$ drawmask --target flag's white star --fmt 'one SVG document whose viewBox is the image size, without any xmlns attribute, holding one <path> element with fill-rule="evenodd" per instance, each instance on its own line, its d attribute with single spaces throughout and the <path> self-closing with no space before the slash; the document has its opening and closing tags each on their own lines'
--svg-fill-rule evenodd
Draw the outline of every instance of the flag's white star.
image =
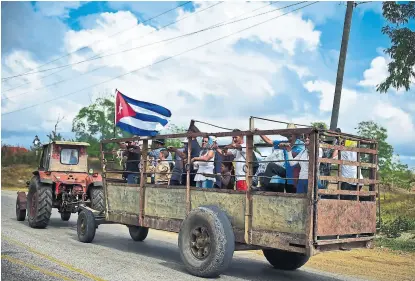
<svg viewBox="0 0 415 281">
<path fill-rule="evenodd" d="M 121 102 L 119 105 L 119 109 L 118 114 L 121 114 L 123 108 Z"/>
</svg>

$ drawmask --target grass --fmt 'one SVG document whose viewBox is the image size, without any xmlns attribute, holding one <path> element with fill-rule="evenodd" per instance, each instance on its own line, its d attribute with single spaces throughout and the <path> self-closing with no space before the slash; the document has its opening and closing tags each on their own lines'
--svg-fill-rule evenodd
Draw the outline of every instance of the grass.
<svg viewBox="0 0 415 281">
<path fill-rule="evenodd" d="M 4 189 L 4 188 L 8 189 L 13 188 L 13 189 L 18 188 L 26 188 L 26 181 L 30 180 L 33 175 L 32 172 L 36 170 L 36 167 L 31 166 L 29 165 L 20 164 L 16 165 L 3 167 L 2 165 L 1 172 L 1 188 Z"/>
<path fill-rule="evenodd" d="M 383 247 L 388 248 L 395 251 L 415 253 L 415 240 L 414 238 L 410 239 L 401 239 L 391 238 L 381 237 L 376 239 L 375 238 L 375 243 L 376 247 Z"/>
</svg>

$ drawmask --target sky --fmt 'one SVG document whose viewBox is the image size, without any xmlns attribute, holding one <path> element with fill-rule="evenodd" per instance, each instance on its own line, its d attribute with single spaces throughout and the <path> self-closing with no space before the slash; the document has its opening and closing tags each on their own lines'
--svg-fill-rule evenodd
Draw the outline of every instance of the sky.
<svg viewBox="0 0 415 281">
<path fill-rule="evenodd" d="M 77 63 L 95 56 L 108 55 L 102 58 L 53 70 L 43 71 L 2 81 L 1 120 L 2 144 L 30 146 L 36 134 L 45 142 L 57 119 L 64 117 L 58 128 L 63 137 L 72 138 L 72 120 L 81 108 L 87 106 L 97 98 L 113 93 L 116 89 L 133 98 L 158 104 L 169 108 L 172 112 L 171 124 L 187 127 L 192 118 L 230 128 L 247 129 L 250 115 L 307 125 L 317 121 L 330 122 L 339 52 L 346 6 L 345 2 L 320 2 L 291 13 L 285 14 L 306 4 L 283 8 L 296 2 L 103 2 L 57 2 L 1 2 L 1 76 L 6 77 Z M 404 163 L 415 168 L 415 83 L 409 92 L 390 90 L 385 94 L 376 93 L 375 87 L 386 78 L 389 59 L 383 51 L 390 43 L 389 38 L 381 33 L 381 29 L 386 23 L 382 16 L 381 2 L 372 2 L 359 5 L 354 9 L 346 64 L 338 126 L 345 132 L 355 133 L 358 122 L 372 120 L 388 129 L 388 141 Z M 285 125 L 256 120 L 256 127 L 261 129 L 284 128 Z M 165 40 L 223 23 L 227 24 L 195 34 L 167 41 Z M 201 129 L 212 132 L 217 129 L 201 125 Z"/>
</svg>

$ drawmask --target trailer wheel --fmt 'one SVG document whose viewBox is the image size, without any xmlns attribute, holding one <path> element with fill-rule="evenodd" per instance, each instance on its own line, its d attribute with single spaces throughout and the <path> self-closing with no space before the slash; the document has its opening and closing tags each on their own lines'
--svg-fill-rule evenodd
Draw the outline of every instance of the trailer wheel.
<svg viewBox="0 0 415 281">
<path fill-rule="evenodd" d="M 90 189 L 91 208 L 100 212 L 105 211 L 105 207 L 104 192 L 102 187 L 94 187 Z"/>
<path fill-rule="evenodd" d="M 133 226 L 127 226 L 129 227 L 129 231 L 131 238 L 135 241 L 144 241 L 146 238 L 148 234 L 149 229 L 147 227 Z"/>
<path fill-rule="evenodd" d="M 28 216 L 29 226 L 33 228 L 46 228 L 49 223 L 50 218 L 52 210 L 52 191 L 51 186 L 47 185 L 41 183 L 39 177 L 34 176 L 31 181 L 29 188 L 27 204 Z"/>
<path fill-rule="evenodd" d="M 96 225 L 95 218 L 92 212 L 87 210 L 83 210 L 79 213 L 77 223 L 77 233 L 79 241 L 80 241 L 84 243 L 88 243 L 92 242 L 95 236 L 96 230 Z"/>
<path fill-rule="evenodd" d="M 179 233 L 178 242 L 181 258 L 187 270 L 193 275 L 201 277 L 217 277 L 229 266 L 232 259 L 235 248 L 235 239 L 231 223 L 225 213 L 215 206 L 203 206 L 191 211 L 183 222 Z"/>
<path fill-rule="evenodd" d="M 71 216 L 71 212 L 61 212 L 60 215 L 61 215 L 61 219 L 64 221 L 69 221 L 69 220 Z"/>
<path fill-rule="evenodd" d="M 16 204 L 16 217 L 18 221 L 24 221 L 26 217 L 26 209 L 21 209 L 20 206 L 20 201 L 19 197 L 17 197 Z"/>
<path fill-rule="evenodd" d="M 277 269 L 286 270 L 295 270 L 301 267 L 308 261 L 309 257 L 303 254 L 275 249 L 263 249 L 263 253 L 265 257 L 272 266 Z"/>
</svg>

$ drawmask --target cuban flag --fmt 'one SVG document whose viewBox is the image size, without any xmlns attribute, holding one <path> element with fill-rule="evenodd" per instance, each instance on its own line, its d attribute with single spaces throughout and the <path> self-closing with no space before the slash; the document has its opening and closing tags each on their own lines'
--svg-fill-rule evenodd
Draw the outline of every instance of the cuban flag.
<svg viewBox="0 0 415 281">
<path fill-rule="evenodd" d="M 156 136 L 161 129 L 168 123 L 168 120 L 171 116 L 171 112 L 167 108 L 154 104 L 146 102 L 135 100 L 127 96 L 116 90 L 115 113 L 115 125 L 125 131 L 138 136 Z"/>
</svg>

